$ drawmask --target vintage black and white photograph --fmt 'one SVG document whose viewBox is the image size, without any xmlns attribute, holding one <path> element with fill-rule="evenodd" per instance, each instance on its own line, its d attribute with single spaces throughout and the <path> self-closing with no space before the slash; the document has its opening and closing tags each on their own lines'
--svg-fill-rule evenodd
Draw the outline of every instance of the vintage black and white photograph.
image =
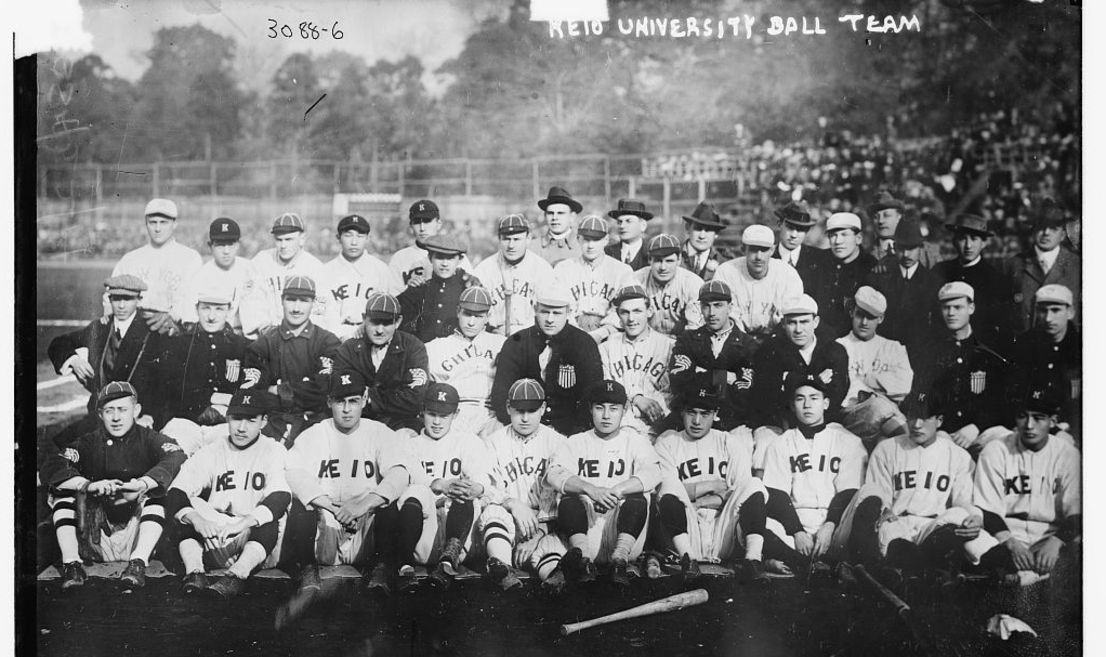
<svg viewBox="0 0 1106 657">
<path fill-rule="evenodd" d="M 23 391 L 17 401 L 16 650 L 47 656 L 374 655 L 815 655 L 1076 655 L 1084 653 L 1083 460 L 1083 33 L 1092 38 L 1079 0 L 151 0 L 54 0 L 43 3 L 38 33 L 15 31 L 16 376 Z"/>
</svg>

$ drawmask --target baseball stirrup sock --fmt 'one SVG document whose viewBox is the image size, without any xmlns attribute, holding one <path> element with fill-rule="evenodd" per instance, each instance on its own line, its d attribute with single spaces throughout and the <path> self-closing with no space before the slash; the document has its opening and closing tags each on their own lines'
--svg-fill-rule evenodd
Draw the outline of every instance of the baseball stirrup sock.
<svg viewBox="0 0 1106 657">
<path fill-rule="evenodd" d="M 246 543 L 234 564 L 228 570 L 228 572 L 243 580 L 247 578 L 265 559 L 267 555 L 265 549 L 256 541 L 251 540 Z"/>
<path fill-rule="evenodd" d="M 194 538 L 186 538 L 180 542 L 179 547 L 180 554 L 184 567 L 186 573 L 199 572 L 204 572 L 203 559 L 203 549 L 200 543 Z"/>
<path fill-rule="evenodd" d="M 764 493 L 758 492 L 752 495 L 742 503 L 739 512 L 738 523 L 745 535 L 759 534 L 763 535 L 765 531 L 767 515 L 767 508 Z"/>
<path fill-rule="evenodd" d="M 61 558 L 63 563 L 68 563 L 76 561 L 80 561 L 74 505 L 72 498 L 66 498 L 57 501 L 54 505 L 52 518 L 58 543 L 61 551 Z"/>
<path fill-rule="evenodd" d="M 446 540 L 453 538 L 464 539 L 471 530 L 475 513 L 473 501 L 471 500 L 460 501 L 454 500 L 450 505 L 445 524 L 445 536 Z"/>
<path fill-rule="evenodd" d="M 421 503 L 414 499 L 407 499 L 399 511 L 399 535 L 398 546 L 399 552 L 398 559 L 401 565 L 409 565 L 414 557 L 414 552 L 423 531 L 423 511 Z"/>
<path fill-rule="evenodd" d="M 504 525 L 498 522 L 491 522 L 486 525 L 484 529 L 484 544 L 489 557 L 498 559 L 505 563 L 511 563 L 511 543 L 508 532 Z"/>
<path fill-rule="evenodd" d="M 130 556 L 131 559 L 140 559 L 148 565 L 152 554 L 163 532 L 164 516 L 164 507 L 157 505 L 148 505 L 143 509 L 138 531 L 138 536 L 136 544 Z"/>
<path fill-rule="evenodd" d="M 660 521 L 671 536 L 675 536 L 687 533 L 687 521 L 686 508 L 683 502 L 678 498 L 673 495 L 666 494 L 662 496 L 658 504 Z"/>
<path fill-rule="evenodd" d="M 571 536 L 582 533 L 586 534 L 588 530 L 588 522 L 587 511 L 582 500 L 576 496 L 565 496 L 560 502 L 558 508 L 557 523 L 565 535 Z"/>
<path fill-rule="evenodd" d="M 561 555 L 556 553 L 549 553 L 539 559 L 535 567 L 540 580 L 545 581 L 559 565 L 561 559 Z"/>
<path fill-rule="evenodd" d="M 764 535 L 760 534 L 751 534 L 745 536 L 745 559 L 752 561 L 763 560 Z"/>
<path fill-rule="evenodd" d="M 648 504 L 642 494 L 633 494 L 625 497 L 619 508 L 617 522 L 617 529 L 619 533 L 626 533 L 635 537 L 639 536 L 645 527 L 648 511 Z"/>
</svg>

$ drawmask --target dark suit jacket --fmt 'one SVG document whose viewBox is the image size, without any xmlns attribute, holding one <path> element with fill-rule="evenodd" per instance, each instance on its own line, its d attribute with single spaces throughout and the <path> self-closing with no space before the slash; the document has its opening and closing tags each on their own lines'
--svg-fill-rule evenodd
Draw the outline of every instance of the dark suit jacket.
<svg viewBox="0 0 1106 657">
<path fill-rule="evenodd" d="M 372 346 L 367 338 L 352 338 L 343 343 L 335 355 L 335 371 L 350 369 L 358 371 L 365 379 L 368 386 L 369 403 L 363 411 L 363 416 L 385 423 L 391 428 L 421 428 L 418 418 L 421 411 L 426 387 L 429 381 L 428 366 L 428 355 L 424 344 L 418 338 L 397 329 L 388 347 L 378 371 L 372 361 Z"/>
<path fill-rule="evenodd" d="M 944 329 L 943 321 L 934 314 L 939 284 L 934 273 L 919 264 L 912 277 L 908 280 L 903 277 L 897 258 L 890 256 L 881 261 L 872 271 L 866 283 L 885 296 L 888 306 L 885 317 L 878 330 L 879 334 L 903 344 L 907 349 L 912 363 L 922 356 L 923 347 L 935 337 L 937 328 Z"/>
<path fill-rule="evenodd" d="M 797 347 L 781 334 L 764 344 L 756 355 L 754 394 L 756 421 L 752 426 L 772 425 L 782 427 L 785 420 L 794 425 L 793 414 L 784 387 L 785 380 L 792 371 L 817 376 L 826 369 L 832 370 L 832 377 L 825 394 L 830 403 L 825 416 L 827 422 L 836 421 L 838 412 L 849 388 L 848 355 L 844 346 L 819 334 L 809 366 L 803 359 Z"/>
<path fill-rule="evenodd" d="M 845 304 L 854 296 L 856 291 L 868 278 L 871 271 L 878 263 L 869 253 L 861 251 L 856 259 L 848 263 L 841 262 L 830 256 L 830 261 L 814 284 L 814 291 L 806 291 L 818 302 L 821 327 L 827 334 L 835 338 L 844 336 L 851 330 L 851 318 Z"/>
<path fill-rule="evenodd" d="M 833 255 L 827 250 L 814 247 L 804 244 L 799 251 L 799 257 L 796 267 L 804 286 L 804 292 L 817 299 L 815 291 L 820 280 L 827 275 L 828 268 L 833 264 Z M 772 254 L 773 259 L 781 259 L 778 244 Z"/>
<path fill-rule="evenodd" d="M 1017 309 L 1020 331 L 1026 331 L 1032 327 L 1034 307 L 1034 295 L 1041 286 L 1052 284 L 1063 285 L 1072 291 L 1075 301 L 1075 321 L 1078 325 L 1081 321 L 1081 257 L 1060 246 L 1060 251 L 1053 266 L 1046 275 L 1037 260 L 1036 253 L 1032 248 L 1027 252 L 1013 256 L 1005 262 L 1005 272 L 1012 282 L 1014 297 L 1013 301 Z"/>
<path fill-rule="evenodd" d="M 648 239 L 643 237 L 643 242 L 641 247 L 638 252 L 629 264 L 632 270 L 636 271 L 649 265 L 649 259 L 647 253 Z M 605 253 L 623 263 L 622 252 L 622 246 L 621 242 L 616 242 L 605 247 Z"/>
<path fill-rule="evenodd" d="M 965 282 L 972 286 L 976 294 L 974 301 L 976 309 L 971 321 L 973 331 L 982 342 L 1005 357 L 1010 354 L 1015 336 L 1018 332 L 1017 308 L 1014 302 L 1014 292 L 1010 279 L 985 259 L 970 267 L 965 267 L 955 258 L 940 263 L 932 269 L 938 280 L 938 286 L 955 281 Z M 940 321 L 940 304 L 934 299 L 935 324 Z"/>
<path fill-rule="evenodd" d="M 686 240 L 680 253 L 681 257 L 681 266 L 702 278 L 704 282 L 711 281 L 717 269 L 725 260 L 716 248 L 711 247 L 703 266 L 698 268 L 695 267 L 689 252 L 690 248 Z"/>
<path fill-rule="evenodd" d="M 717 427 L 726 431 L 743 424 L 756 428 L 750 421 L 753 415 L 752 387 L 755 383 L 754 355 L 758 344 L 738 327 L 734 326 L 717 357 L 713 355 L 710 329 L 705 326 L 680 334 L 674 343 L 669 371 L 671 389 L 680 397 L 681 393 L 694 390 L 700 385 L 711 386 L 721 402 Z M 732 384 L 727 383 L 727 374 L 733 372 L 737 380 Z"/>
<path fill-rule="evenodd" d="M 924 242 L 919 262 L 920 266 L 924 268 L 930 269 L 942 260 L 940 247 L 936 244 L 931 242 Z M 889 255 L 893 255 L 883 248 L 877 238 L 876 243 L 869 251 L 877 260 L 881 261 Z"/>
</svg>

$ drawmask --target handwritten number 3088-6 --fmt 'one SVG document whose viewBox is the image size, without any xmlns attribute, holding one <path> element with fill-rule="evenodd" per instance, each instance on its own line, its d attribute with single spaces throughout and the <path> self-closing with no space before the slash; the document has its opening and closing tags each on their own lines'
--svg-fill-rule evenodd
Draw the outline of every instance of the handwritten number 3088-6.
<svg viewBox="0 0 1106 657">
<path fill-rule="evenodd" d="M 313 23 L 304 21 L 298 24 L 299 36 L 303 39 L 307 39 L 316 40 L 320 38 L 320 32 L 329 33 L 334 39 L 339 40 L 344 38 L 344 32 L 338 28 L 338 21 L 334 22 L 330 29 L 324 28 L 320 28 Z M 269 33 L 269 38 L 275 39 L 281 36 L 292 39 L 295 35 L 295 29 L 288 24 L 280 25 L 277 20 L 270 18 Z"/>
</svg>

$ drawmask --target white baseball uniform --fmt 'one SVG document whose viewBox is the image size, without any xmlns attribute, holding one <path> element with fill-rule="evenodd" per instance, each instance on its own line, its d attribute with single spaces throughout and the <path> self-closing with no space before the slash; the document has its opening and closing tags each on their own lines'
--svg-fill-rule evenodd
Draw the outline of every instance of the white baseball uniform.
<svg viewBox="0 0 1106 657">
<path fill-rule="evenodd" d="M 260 251 L 251 261 L 261 280 L 261 293 L 265 301 L 265 325 L 278 326 L 284 316 L 281 296 L 286 278 L 298 275 L 311 278 L 316 284 L 316 299 L 311 317 L 314 323 L 325 327 L 326 319 L 327 295 L 322 291 L 323 265 L 314 255 L 302 250 L 288 264 L 280 261 L 276 247 Z"/>
<path fill-rule="evenodd" d="M 684 331 L 697 329 L 704 324 L 698 300 L 698 292 L 703 283 L 701 278 L 688 270 L 681 267 L 676 270 L 675 277 L 663 286 L 654 280 L 650 267 L 644 267 L 634 272 L 634 279 L 644 287 L 655 313 L 649 324 L 655 330 L 668 335 L 674 335 Z M 605 323 L 619 326 L 617 318 L 612 312 Z"/>
<path fill-rule="evenodd" d="M 788 300 L 800 296 L 804 290 L 802 280 L 795 269 L 778 259 L 770 259 L 765 277 L 761 279 L 754 279 L 748 272 L 746 256 L 727 261 L 719 266 L 713 279 L 727 283 L 732 290 L 733 306 L 731 317 L 746 332 L 775 328 L 781 320 L 783 306 Z"/>
<path fill-rule="evenodd" d="M 850 387 L 842 406 L 848 407 L 857 403 L 859 393 L 863 391 L 882 394 L 899 403 L 910 391 L 913 380 L 913 372 L 905 347 L 899 342 L 877 335 L 867 341 L 862 341 L 851 332 L 835 340 L 844 347 L 849 357 L 849 367 Z"/>
<path fill-rule="evenodd" d="M 237 256 L 230 268 L 225 270 L 220 267 L 212 260 L 206 261 L 188 283 L 187 312 L 182 308 L 182 321 L 189 322 L 197 321 L 196 305 L 199 293 L 204 290 L 211 289 L 229 290 L 232 294 L 230 308 L 227 321 L 228 325 L 246 335 L 254 335 L 267 317 L 266 301 L 260 277 L 250 260 Z"/>
<path fill-rule="evenodd" d="M 454 420 L 451 431 L 478 434 L 495 415 L 489 407 L 489 400 L 495 372 L 495 360 L 507 338 L 483 331 L 470 341 L 457 330 L 452 335 L 435 339 L 426 344 L 429 365 L 428 370 L 432 381 L 447 383 L 457 389 L 460 399 L 457 416 Z"/>
<path fill-rule="evenodd" d="M 636 395 L 640 394 L 659 403 L 664 414 L 668 414 L 673 395 L 670 389 L 668 373 L 668 365 L 675 339 L 648 327 L 637 339 L 631 342 L 623 332 L 611 337 L 599 345 L 603 366 L 603 378 L 616 380 L 625 387 L 628 398 L 632 401 Z M 631 427 L 643 433 L 648 433 L 651 424 L 638 408 L 631 403 L 630 409 L 623 417 L 623 425 Z"/>
<path fill-rule="evenodd" d="M 521 260 L 513 265 L 508 264 L 499 253 L 482 261 L 473 273 L 491 293 L 493 305 L 489 313 L 488 330 L 499 335 L 508 335 L 533 325 L 535 317 L 533 305 L 537 289 L 541 285 L 554 279 L 553 268 L 536 253 L 527 250 Z M 508 296 L 510 305 L 510 326 L 505 327 Z"/>
<path fill-rule="evenodd" d="M 342 340 L 349 339 L 362 323 L 367 299 L 375 293 L 397 295 L 405 289 L 399 276 L 381 260 L 366 252 L 357 261 L 349 261 L 341 254 L 323 265 L 323 281 L 317 281 L 320 296 L 325 294 L 327 302 L 327 322 L 325 326 Z"/>
<path fill-rule="evenodd" d="M 580 316 L 585 315 L 595 316 L 598 322 L 608 314 L 611 302 L 621 288 L 633 283 L 633 270 L 626 264 L 605 254 L 601 254 L 593 262 L 586 262 L 582 256 L 559 261 L 553 269 L 558 280 L 570 288 L 575 302 L 575 311 L 570 321 L 575 325 L 580 325 Z"/>
<path fill-rule="evenodd" d="M 174 320 L 181 320 L 195 314 L 194 301 L 190 307 L 187 293 L 188 283 L 201 267 L 203 261 L 198 251 L 179 243 L 174 237 L 160 247 L 147 244 L 125 254 L 116 264 L 112 272 L 112 277 L 129 274 L 139 277 L 148 287 L 139 303 L 140 307 L 169 313 Z M 105 315 L 111 315 L 111 308 L 106 291 L 103 297 Z"/>
</svg>

